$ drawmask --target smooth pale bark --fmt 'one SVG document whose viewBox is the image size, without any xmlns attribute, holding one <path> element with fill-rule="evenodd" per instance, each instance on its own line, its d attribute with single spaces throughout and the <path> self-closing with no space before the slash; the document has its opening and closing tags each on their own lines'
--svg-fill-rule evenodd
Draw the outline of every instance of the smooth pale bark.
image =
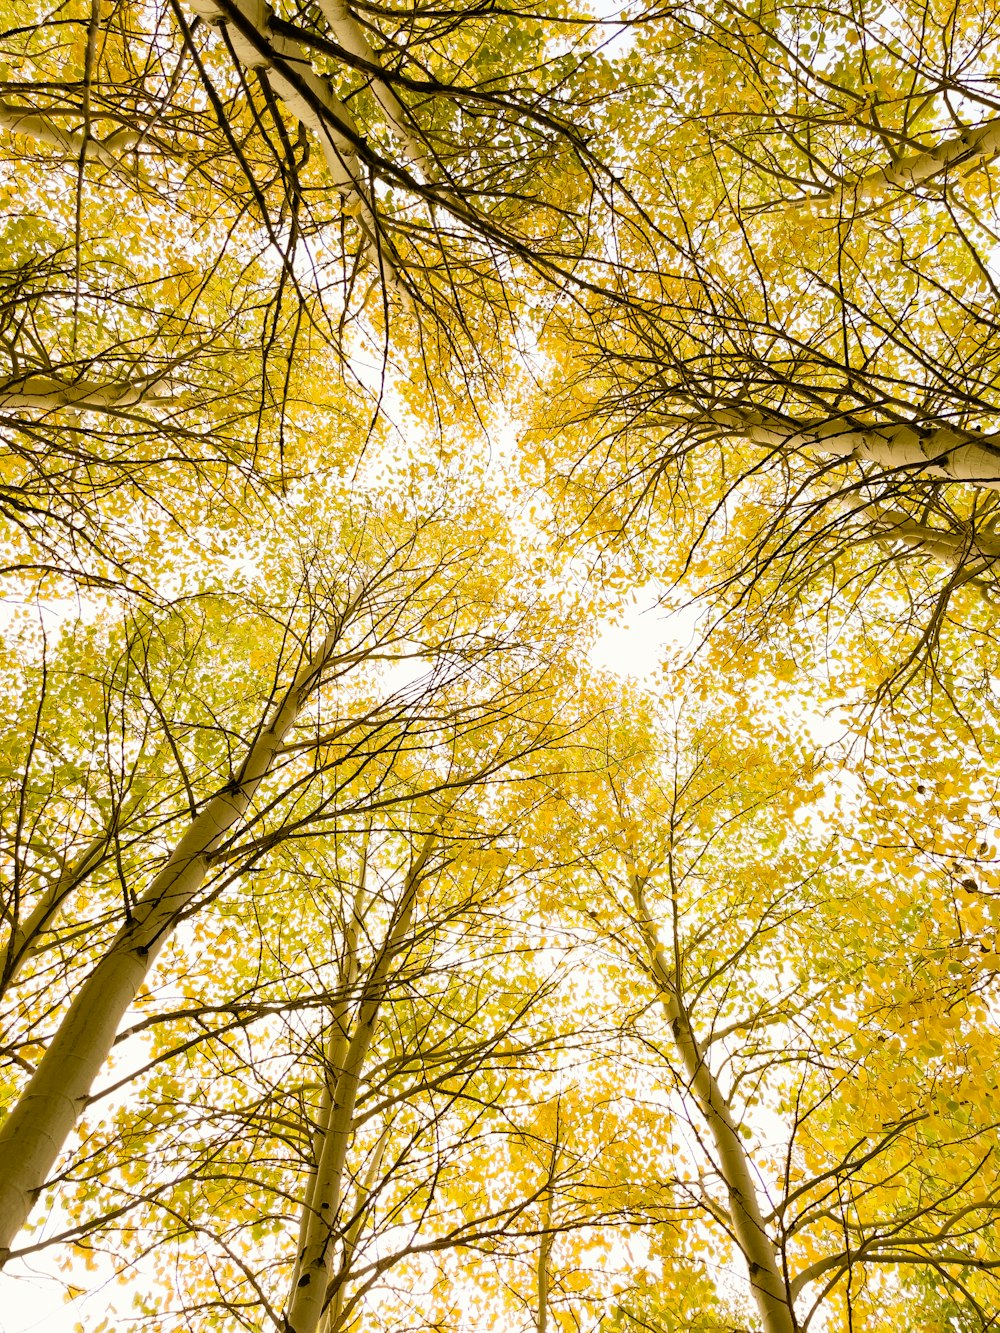
<svg viewBox="0 0 1000 1333">
<path fill-rule="evenodd" d="M 105 385 L 90 383 L 66 384 L 52 377 L 39 375 L 25 377 L 6 388 L 0 388 L 0 410 L 14 409 L 51 411 L 69 407 L 81 410 L 113 411 L 145 404 L 160 406 L 178 406 L 190 401 L 190 396 L 157 395 L 149 384 L 135 385 L 125 384 Z"/>
<path fill-rule="evenodd" d="M 541 1221 L 541 1235 L 537 1265 L 536 1278 L 537 1307 L 536 1312 L 536 1333 L 547 1333 L 550 1282 L 549 1277 L 549 1264 L 555 1236 L 553 1228 L 553 1186 L 559 1161 L 560 1154 L 558 1104 L 554 1137 L 549 1164 L 549 1182 L 543 1198 Z"/>
<path fill-rule="evenodd" d="M 539 1251 L 537 1273 L 537 1306 L 536 1327 L 537 1333 L 546 1333 L 548 1324 L 548 1297 L 549 1283 L 548 1264 L 553 1241 L 552 1232 L 548 1232 L 541 1237 Z M 548 1225 L 548 1220 L 543 1213 L 543 1225 Z"/>
<path fill-rule="evenodd" d="M 970 171 L 1000 152 L 1000 117 L 977 127 L 971 127 L 925 151 L 907 156 L 866 174 L 853 183 L 844 185 L 807 201 L 797 201 L 798 208 L 816 202 L 825 207 L 852 199 L 866 204 L 885 194 L 888 187 L 902 190 L 911 189 L 946 173 L 956 170 Z"/>
<path fill-rule="evenodd" d="M 57 148 L 72 160 L 79 160 L 83 154 L 112 169 L 118 169 L 121 165 L 113 149 L 118 152 L 129 149 L 138 141 L 139 135 L 132 130 L 119 130 L 103 141 L 85 136 L 82 132 L 68 129 L 52 118 L 32 110 L 19 108 L 0 102 L 0 128 Z"/>
<path fill-rule="evenodd" d="M 318 1333 L 328 1300 L 328 1294 L 337 1242 L 337 1219 L 342 1199 L 345 1167 L 362 1072 L 374 1032 L 388 970 L 409 929 L 418 888 L 435 838 L 429 833 L 408 872 L 394 922 L 378 958 L 365 983 L 354 1026 L 325 1124 L 321 1126 L 324 1140 L 317 1167 L 310 1208 L 303 1211 L 304 1226 L 284 1325 L 285 1333 Z"/>
<path fill-rule="evenodd" d="M 108 1057 L 123 1016 L 143 984 L 159 952 L 205 880 L 213 852 L 244 816 L 257 788 L 269 770 L 283 740 L 314 689 L 340 635 L 336 628 L 328 635 L 317 653 L 306 661 L 268 723 L 261 729 L 233 783 L 207 802 L 133 909 L 132 918 L 120 931 L 78 991 L 29 1084 L 0 1128 L 0 1266 L 9 1257 L 10 1249 L 86 1104 L 94 1081 Z"/>
<path fill-rule="evenodd" d="M 107 848 L 111 834 L 102 833 L 91 841 L 80 856 L 65 866 L 61 874 L 53 877 L 48 887 L 25 919 L 14 924 L 4 950 L 4 962 L 0 974 L 0 986 L 5 988 L 11 985 L 26 960 L 35 952 L 31 942 L 50 922 L 67 896 L 101 858 Z"/>
<path fill-rule="evenodd" d="M 335 1292 L 321 1323 L 320 1333 L 341 1333 L 345 1300 L 346 1282 L 352 1257 L 364 1223 L 364 1207 L 376 1184 L 391 1128 L 387 1126 L 380 1135 L 362 1181 L 358 1189 L 354 1207 L 354 1219 L 344 1238 L 342 1262 Z"/>
<path fill-rule="evenodd" d="M 912 549 L 918 550 L 939 560 L 957 567 L 967 560 L 991 562 L 1000 559 L 1000 538 L 986 530 L 971 531 L 967 534 L 945 531 L 920 522 L 899 511 L 882 511 L 874 517 L 880 529 L 875 539 L 884 542 L 897 541 Z"/>
<path fill-rule="evenodd" d="M 549 1262 L 554 1239 L 554 1235 L 551 1229 L 552 1221 L 552 1197 L 550 1189 L 546 1194 L 542 1212 L 542 1234 L 540 1242 L 537 1266 L 537 1298 L 536 1329 L 537 1333 L 547 1333 L 549 1296 Z"/>
<path fill-rule="evenodd" d="M 336 42 L 347 52 L 379 71 L 379 62 L 363 28 L 348 8 L 344 0 L 318 0 L 319 7 Z M 391 130 L 412 161 L 421 167 L 426 176 L 427 170 L 423 147 L 413 132 L 408 111 L 399 100 L 386 79 L 373 71 L 371 78 L 371 91 L 383 109 Z"/>
<path fill-rule="evenodd" d="M 351 993 L 357 979 L 358 966 L 357 945 L 367 874 L 368 838 L 367 833 L 362 851 L 362 864 L 350 922 L 346 928 L 338 980 L 340 999 L 333 1009 L 324 1056 L 324 1082 L 317 1119 L 317 1128 L 313 1136 L 312 1167 L 302 1205 L 295 1262 L 290 1287 L 294 1292 L 301 1274 L 301 1260 L 307 1249 L 311 1220 L 317 1209 L 316 1196 L 320 1164 L 339 1080 L 345 1066 L 350 1036 Z"/>
<path fill-rule="evenodd" d="M 320 145 L 333 184 L 361 225 L 375 260 L 391 287 L 399 280 L 381 237 L 381 228 L 363 185 L 365 173 L 351 141 L 361 137 L 352 115 L 324 81 L 313 72 L 308 53 L 301 45 L 270 29 L 271 9 L 260 0 L 188 0 L 189 7 L 212 26 L 225 25 L 235 54 L 248 69 L 265 69 L 275 91 L 287 108 L 314 134 Z"/>
<path fill-rule="evenodd" d="M 714 412 L 696 415 L 681 415 L 659 418 L 666 427 L 711 430 L 719 434 L 738 436 L 767 447 L 791 451 L 806 451 L 875 463 L 887 469 L 909 469 L 939 480 L 965 482 L 1000 491 L 1000 436 L 979 435 L 940 427 L 921 428 L 903 424 L 861 428 L 835 421 L 787 425 L 760 412 L 720 409 Z"/>
<path fill-rule="evenodd" d="M 731 1224 L 748 1268 L 751 1287 L 766 1333 L 795 1333 L 796 1324 L 785 1281 L 778 1266 L 775 1249 L 767 1233 L 747 1153 L 727 1100 L 705 1057 L 677 991 L 674 971 L 658 942 L 656 930 L 646 904 L 642 878 L 634 873 L 630 880 L 637 918 L 650 958 L 651 968 L 686 1074 L 689 1087 L 708 1126 L 716 1148 L 717 1163 L 727 1194 Z"/>
</svg>

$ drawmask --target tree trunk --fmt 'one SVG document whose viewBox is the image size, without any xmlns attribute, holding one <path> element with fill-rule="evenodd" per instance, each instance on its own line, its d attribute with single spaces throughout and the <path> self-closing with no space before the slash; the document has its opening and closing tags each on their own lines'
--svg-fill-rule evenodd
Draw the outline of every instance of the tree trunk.
<svg viewBox="0 0 1000 1333">
<path fill-rule="evenodd" d="M 423 147 L 413 132 L 411 115 L 399 100 L 387 80 L 374 71 L 379 70 L 379 62 L 363 28 L 351 12 L 344 0 L 318 0 L 319 7 L 337 43 L 349 53 L 371 67 L 371 91 L 384 111 L 391 131 L 412 161 L 428 174 Z"/>
<path fill-rule="evenodd" d="M 979 562 L 982 569 L 1000 560 L 1000 539 L 984 525 L 977 530 L 973 528 L 966 532 L 945 530 L 922 523 L 899 511 L 879 511 L 872 517 L 877 526 L 875 540 L 886 543 L 897 542 L 957 568 L 968 562 Z"/>
<path fill-rule="evenodd" d="M 545 1197 L 542 1214 L 542 1235 L 540 1240 L 537 1267 L 537 1300 L 536 1333 L 547 1333 L 549 1296 L 549 1263 L 554 1237 L 551 1227 L 552 1217 L 551 1190 Z"/>
<path fill-rule="evenodd" d="M 317 137 L 334 187 L 354 211 L 371 250 L 373 260 L 389 286 L 395 288 L 399 277 L 389 258 L 379 222 L 365 185 L 365 173 L 353 145 L 362 137 L 351 114 L 327 84 L 313 72 L 308 53 L 299 44 L 270 29 L 271 9 L 261 0 L 187 0 L 190 6 L 207 24 L 226 26 L 234 53 L 248 69 L 265 69 L 281 102 Z"/>
<path fill-rule="evenodd" d="M 655 927 L 647 909 L 641 876 L 632 874 L 632 893 L 653 973 L 693 1095 L 714 1139 L 718 1159 L 717 1164 L 727 1193 L 730 1217 L 738 1244 L 748 1267 L 751 1287 L 766 1333 L 797 1333 L 793 1308 L 772 1244 L 765 1227 L 748 1157 L 727 1101 L 702 1051 L 678 993 L 673 971 L 657 941 Z"/>
<path fill-rule="evenodd" d="M 850 198 L 863 205 L 877 199 L 887 188 L 911 189 L 955 169 L 972 170 L 1000 152 L 1000 119 L 994 119 L 979 126 L 965 129 L 958 135 L 943 141 L 935 147 L 900 159 L 866 174 L 853 183 L 849 183 L 804 201 L 795 201 L 798 208 L 814 202 L 829 206 Z"/>
<path fill-rule="evenodd" d="M 0 1129 L 0 1267 L 8 1258 L 13 1240 L 24 1223 L 86 1104 L 95 1079 L 110 1054 L 120 1022 L 148 975 L 159 952 L 204 881 L 213 851 L 244 815 L 257 788 L 268 771 L 283 740 L 312 691 L 340 636 L 335 629 L 300 670 L 269 724 L 258 735 L 233 783 L 208 801 L 136 905 L 131 919 L 119 932 L 79 990 L 28 1085 Z"/>
<path fill-rule="evenodd" d="M 32 941 L 50 922 L 67 896 L 103 856 L 114 833 L 113 827 L 109 832 L 97 835 L 77 858 L 64 868 L 62 874 L 54 877 L 48 888 L 25 919 L 14 923 L 4 950 L 4 962 L 0 974 L 0 992 L 12 984 L 25 961 L 33 952 Z"/>
<path fill-rule="evenodd" d="M 366 834 L 362 852 L 361 870 L 350 921 L 345 932 L 344 953 L 338 979 L 341 997 L 332 1012 L 330 1030 L 324 1054 L 324 1082 L 313 1140 L 311 1172 L 303 1200 L 295 1262 L 290 1287 L 292 1291 L 296 1289 L 301 1272 L 301 1262 L 307 1248 L 311 1220 L 318 1209 L 316 1199 L 319 1177 L 319 1169 L 340 1078 L 345 1068 L 350 1036 L 351 991 L 357 979 L 358 964 L 357 945 L 367 874 L 368 838 Z"/>
<path fill-rule="evenodd" d="M 346 1287 L 351 1261 L 364 1221 L 363 1209 L 376 1183 L 390 1132 L 390 1127 L 386 1126 L 377 1142 L 363 1180 L 358 1188 L 354 1209 L 355 1216 L 344 1239 L 343 1254 L 334 1294 L 321 1321 L 320 1333 L 342 1333 Z"/>
<path fill-rule="evenodd" d="M 665 425 L 740 437 L 769 448 L 813 452 L 875 463 L 887 469 L 909 469 L 939 480 L 969 483 L 1000 491 L 1000 437 L 940 427 L 922 427 L 906 424 L 859 427 L 843 420 L 790 424 L 759 411 L 720 409 L 716 412 L 660 418 Z"/>
<path fill-rule="evenodd" d="M 309 1205 L 303 1208 L 299 1247 L 284 1327 L 286 1333 L 318 1333 L 325 1310 L 337 1239 L 337 1220 L 343 1192 L 343 1177 L 361 1077 L 374 1031 L 388 970 L 409 929 L 417 890 L 435 837 L 429 834 L 408 872 L 396 917 L 378 959 L 366 981 L 355 1024 L 322 1129 L 323 1141 L 310 1191 Z"/>
<path fill-rule="evenodd" d="M 12 409 L 50 412 L 65 408 L 73 408 L 83 411 L 111 412 L 144 405 L 171 407 L 183 406 L 191 401 L 191 395 L 156 394 L 154 383 L 105 385 L 88 383 L 68 384 L 50 376 L 30 375 L 13 382 L 0 390 L 0 409 Z"/>
<path fill-rule="evenodd" d="M 50 117 L 26 108 L 15 107 L 0 102 L 0 128 L 57 148 L 69 159 L 78 161 L 83 153 L 111 169 L 120 169 L 121 164 L 111 147 L 120 152 L 133 146 L 138 140 L 138 134 L 131 130 L 118 131 L 106 140 L 99 141 L 76 130 L 69 130 Z"/>
</svg>

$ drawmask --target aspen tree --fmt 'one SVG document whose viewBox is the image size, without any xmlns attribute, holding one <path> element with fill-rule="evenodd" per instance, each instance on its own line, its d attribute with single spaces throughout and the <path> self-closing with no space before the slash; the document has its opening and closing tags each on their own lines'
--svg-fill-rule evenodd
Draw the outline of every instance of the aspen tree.
<svg viewBox="0 0 1000 1333">
<path fill-rule="evenodd" d="M 29 1084 L 0 1129 L 0 1248 L 6 1256 L 86 1102 L 95 1078 L 108 1057 L 122 1019 L 167 939 L 202 886 L 213 856 L 231 830 L 241 822 L 289 732 L 335 658 L 344 625 L 356 614 L 357 606 L 347 605 L 300 668 L 270 717 L 262 721 L 258 735 L 229 787 L 211 798 L 195 818 L 162 869 L 139 898 L 129 920 L 78 993 Z"/>
<path fill-rule="evenodd" d="M 680 1254 L 701 1253 L 713 1310 L 726 1308 L 726 1248 L 737 1256 L 763 1328 L 806 1329 L 827 1317 L 892 1329 L 924 1264 L 975 1313 L 995 1300 L 995 1275 L 987 1237 L 996 1220 L 993 1093 L 967 1069 L 969 1044 L 984 1040 L 983 1015 L 947 946 L 948 892 L 936 883 L 935 861 L 964 839 L 960 828 L 946 839 L 884 795 L 876 805 L 876 779 L 858 801 L 862 829 L 839 834 L 820 812 L 824 781 L 807 746 L 784 733 L 778 701 L 763 691 L 751 707 L 725 709 L 723 675 L 716 674 L 702 702 L 699 688 L 665 706 L 630 687 L 614 716 L 591 732 L 591 777 L 567 788 L 567 822 L 580 830 L 564 896 L 606 946 L 609 974 L 624 1000 L 638 990 L 629 1024 L 673 1083 L 676 1113 L 689 1117 L 690 1136 L 675 1138 L 673 1198 Z M 623 1302 L 623 1328 L 641 1327 L 642 1301 Z M 663 1306 L 666 1326 L 681 1318 L 679 1293 Z M 894 733 L 882 761 L 890 771 L 900 760 Z M 917 880 L 914 859 L 922 845 L 928 877 Z M 927 746 L 928 773 L 945 756 Z M 894 854 L 909 823 L 913 846 Z M 649 1168 L 661 1180 L 668 1171 L 658 1162 Z M 691 1215 L 677 1208 L 686 1193 Z M 967 1088 L 964 1107 L 953 1090 Z"/>
<path fill-rule="evenodd" d="M 362 1070 L 371 1042 L 387 975 L 410 928 L 416 896 L 434 844 L 434 834 L 429 832 L 406 873 L 401 899 L 393 915 L 389 934 L 381 945 L 374 966 L 365 981 L 353 1026 L 348 1034 L 344 1020 L 334 1020 L 327 1060 L 334 1081 L 327 1110 L 317 1129 L 317 1157 L 307 1199 L 304 1204 L 285 1324 L 290 1333 L 316 1333 L 320 1326 L 333 1269 L 334 1233 L 330 1222 L 340 1212 L 344 1170 Z M 363 903 L 366 888 L 363 877 L 358 891 Z M 348 960 L 348 969 L 357 964 Z"/>
<path fill-rule="evenodd" d="M 372 518 L 352 537 L 349 526 L 343 535 L 356 549 L 328 556 L 331 591 L 327 603 L 310 600 L 304 630 L 293 624 L 286 632 L 311 638 L 312 648 L 284 648 L 277 670 L 293 677 L 283 689 L 276 683 L 264 716 L 245 719 L 244 756 L 236 758 L 227 739 L 222 758 L 232 769 L 228 781 L 209 769 L 209 790 L 199 799 L 187 785 L 188 826 L 145 888 L 126 899 L 125 918 L 116 935 L 97 953 L 28 1084 L 1 1129 L 5 1251 L 9 1249 L 90 1096 L 95 1078 L 110 1054 L 119 1025 L 176 927 L 202 905 L 205 881 L 225 877 L 306 828 L 330 826 L 358 801 L 392 806 L 393 796 L 379 794 L 395 755 L 427 755 L 413 776 L 411 791 L 426 784 L 444 791 L 470 781 L 479 762 L 489 769 L 506 761 L 485 744 L 491 724 L 506 738 L 508 711 L 542 689 L 546 668 L 518 643 L 484 633 L 460 576 L 470 553 L 434 549 L 445 532 L 422 518 L 398 540 Z M 430 673 L 420 687 L 376 696 L 353 716 L 317 728 L 315 713 L 326 697 L 336 701 L 347 680 L 403 650 L 405 656 L 426 657 Z M 471 772 L 462 769 L 453 751 L 466 735 L 482 739 L 470 756 Z M 509 757 L 538 743 L 531 728 L 510 740 Z M 438 749 L 454 757 L 442 767 L 430 761 Z M 471 696 L 451 704 L 448 690 L 467 690 Z M 51 897 L 43 890 L 37 911 L 48 914 Z M 433 645 L 446 623 L 451 627 L 441 648 Z M 17 934 L 12 935 L 7 957 L 17 957 Z M 427 647 L 413 646 L 422 634 L 432 641 Z M 451 538 L 458 534 L 457 520 L 447 527 Z"/>
<path fill-rule="evenodd" d="M 559 407 L 541 406 L 545 472 L 594 534 L 641 557 L 646 522 L 652 527 L 647 578 L 678 530 L 721 575 L 706 591 L 732 606 L 745 597 L 771 609 L 773 587 L 804 595 L 842 561 L 845 573 L 897 557 L 901 584 L 911 572 L 921 596 L 920 554 L 938 575 L 921 628 L 934 642 L 936 613 L 967 583 L 991 596 L 993 570 L 976 543 L 991 541 L 1000 458 L 991 236 L 995 233 L 995 50 L 990 23 L 973 7 L 958 7 L 948 31 L 926 29 L 929 9 L 919 0 L 899 11 L 901 27 L 886 12 L 776 5 L 754 15 L 728 3 L 656 17 L 637 39 L 627 67 L 633 78 L 656 69 L 658 85 L 629 158 L 636 186 L 660 237 L 636 237 L 621 250 L 622 286 L 631 298 L 615 303 L 595 298 L 548 330 Z M 724 556 L 712 550 L 711 536 L 736 517 L 740 538 Z"/>
</svg>

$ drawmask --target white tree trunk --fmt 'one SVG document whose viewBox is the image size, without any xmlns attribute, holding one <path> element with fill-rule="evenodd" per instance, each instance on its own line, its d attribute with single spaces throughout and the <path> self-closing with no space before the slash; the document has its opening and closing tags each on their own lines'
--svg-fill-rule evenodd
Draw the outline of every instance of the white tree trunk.
<svg viewBox="0 0 1000 1333">
<path fill-rule="evenodd" d="M 767 1233 L 747 1153 L 727 1100 L 706 1060 L 677 992 L 674 972 L 658 942 L 655 927 L 647 909 L 641 876 L 632 874 L 632 893 L 639 924 L 650 957 L 651 967 L 685 1072 L 689 1087 L 710 1130 L 716 1149 L 717 1163 L 728 1197 L 729 1213 L 738 1244 L 748 1268 L 751 1287 L 766 1333 L 795 1333 L 796 1323 L 784 1279 L 778 1265 L 775 1250 Z"/>
<path fill-rule="evenodd" d="M 156 394 L 155 386 L 148 383 L 106 385 L 91 383 L 66 384 L 56 378 L 42 375 L 30 375 L 0 390 L 0 410 L 9 409 L 52 411 L 69 407 L 85 411 L 113 411 L 141 405 L 176 407 L 191 401 L 190 395 Z"/>
<path fill-rule="evenodd" d="M 536 1333 L 547 1333 L 549 1300 L 549 1264 L 554 1238 L 552 1228 L 552 1195 L 550 1187 L 545 1196 L 541 1217 L 542 1233 L 540 1240 L 537 1264 L 536 1284 L 537 1294 Z"/>
<path fill-rule="evenodd" d="M 344 0 L 318 0 L 319 7 L 337 43 L 350 53 L 378 71 L 379 62 L 363 28 L 351 12 Z M 390 129 L 411 160 L 427 174 L 427 166 L 422 145 L 414 134 L 409 114 L 394 92 L 386 79 L 373 72 L 371 90 L 385 113 Z"/>
<path fill-rule="evenodd" d="M 10 987 L 25 961 L 34 951 L 32 941 L 47 925 L 58 911 L 64 899 L 102 856 L 107 847 L 112 834 L 103 832 L 92 840 L 81 854 L 52 879 L 48 888 L 40 897 L 28 916 L 13 925 L 4 950 L 5 961 L 0 971 L 0 981 L 3 987 Z"/>
<path fill-rule="evenodd" d="M 327 636 L 318 652 L 301 667 L 290 689 L 253 744 L 236 779 L 205 805 L 136 905 L 131 921 L 124 925 L 75 996 L 25 1091 L 0 1127 L 0 1265 L 8 1258 L 13 1240 L 27 1218 L 64 1145 L 86 1105 L 93 1083 L 110 1053 L 120 1022 L 147 976 L 159 952 L 206 877 L 212 853 L 245 814 L 256 789 L 268 771 L 283 740 L 315 686 L 340 634 L 336 629 Z"/>
<path fill-rule="evenodd" d="M 316 1199 L 319 1177 L 319 1167 L 331 1119 L 338 1083 L 345 1067 L 350 1037 L 352 994 L 358 971 L 357 943 L 366 889 L 368 846 L 368 835 L 366 835 L 362 853 L 361 869 L 350 921 L 346 928 L 338 982 L 340 997 L 332 1012 L 329 1033 L 324 1054 L 324 1081 L 313 1139 L 311 1172 L 302 1204 L 295 1264 L 290 1285 L 292 1292 L 296 1289 L 301 1272 L 302 1257 L 306 1253 L 312 1220 L 318 1209 Z"/>
<path fill-rule="evenodd" d="M 0 102 L 0 128 L 57 148 L 69 158 L 77 162 L 83 154 L 112 169 L 119 169 L 121 164 L 115 154 L 133 146 L 138 140 L 138 134 L 130 130 L 117 131 L 102 142 L 86 136 L 80 131 L 68 129 L 49 116 L 27 109 L 19 108 Z"/>
<path fill-rule="evenodd" d="M 363 1179 L 358 1188 L 354 1206 L 355 1217 L 345 1236 L 338 1283 L 333 1297 L 321 1321 L 320 1333 L 340 1333 L 344 1312 L 346 1283 L 353 1254 L 364 1223 L 364 1207 L 376 1184 L 390 1133 L 390 1127 L 386 1126 L 377 1142 Z"/>
<path fill-rule="evenodd" d="M 342 1198 L 344 1173 L 361 1077 L 374 1031 L 388 970 L 409 929 L 417 890 L 435 839 L 432 833 L 426 839 L 408 872 L 394 923 L 365 984 L 353 1031 L 323 1129 L 323 1142 L 310 1192 L 310 1206 L 303 1209 L 300 1243 L 285 1321 L 285 1333 L 318 1333 L 325 1309 L 337 1243 L 337 1222 Z"/>
<path fill-rule="evenodd" d="M 989 436 L 937 427 L 923 429 L 906 424 L 859 428 L 840 422 L 799 423 L 790 427 L 759 412 L 722 409 L 700 415 L 679 415 L 660 419 L 666 427 L 703 429 L 722 435 L 739 436 L 766 447 L 836 456 L 875 463 L 887 469 L 910 469 L 939 480 L 965 482 L 996 490 L 1000 489 L 1000 436 Z"/>
<path fill-rule="evenodd" d="M 270 30 L 271 9 L 261 0 L 188 0 L 190 8 L 211 25 L 226 25 L 234 52 L 248 69 L 266 69 L 272 85 L 287 109 L 313 133 L 320 145 L 332 182 L 363 229 L 375 262 L 390 287 L 396 288 L 399 279 L 381 238 L 381 227 L 366 191 L 363 171 L 352 141 L 361 137 L 352 116 L 324 81 L 313 72 L 308 52 L 298 44 Z M 294 81 L 286 71 L 294 71 Z"/>
<path fill-rule="evenodd" d="M 920 551 L 956 568 L 967 561 L 982 562 L 980 568 L 1000 560 L 1000 538 L 985 527 L 970 529 L 967 533 L 946 531 L 918 521 L 901 511 L 886 510 L 875 513 L 873 521 L 879 526 L 874 539 L 886 543 L 897 542 L 911 549 Z"/>
<path fill-rule="evenodd" d="M 903 190 L 911 189 L 944 174 L 958 170 L 967 171 L 977 168 L 1000 151 L 1000 119 L 994 119 L 976 127 L 971 127 L 927 150 L 905 157 L 866 174 L 853 183 L 849 183 L 804 201 L 796 201 L 797 208 L 818 203 L 825 209 L 847 200 L 855 200 L 860 204 L 868 204 L 886 193 L 887 187 Z"/>
</svg>

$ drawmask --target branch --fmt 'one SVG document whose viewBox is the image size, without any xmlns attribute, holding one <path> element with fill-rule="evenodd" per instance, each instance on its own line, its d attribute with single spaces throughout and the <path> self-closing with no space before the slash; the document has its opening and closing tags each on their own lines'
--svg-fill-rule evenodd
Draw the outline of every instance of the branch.
<svg viewBox="0 0 1000 1333">
<path fill-rule="evenodd" d="M 325 82 L 314 73 L 308 56 L 302 46 L 270 28 L 271 9 L 259 0 L 188 0 L 190 6 L 207 24 L 227 29 L 234 54 L 249 69 L 267 69 L 273 88 L 284 104 L 318 139 L 334 185 L 355 215 L 389 287 L 400 288 L 397 270 L 386 253 L 387 245 L 374 209 L 361 182 L 363 174 L 353 143 L 362 137 L 350 113 Z"/>
<path fill-rule="evenodd" d="M 944 481 L 969 482 L 993 490 L 1000 490 L 1000 436 L 941 426 L 921 427 L 905 423 L 867 426 L 843 419 L 814 422 L 790 422 L 764 412 L 721 408 L 711 412 L 661 416 L 660 424 L 700 432 L 740 437 L 759 445 L 789 451 L 804 450 L 858 461 L 874 463 L 893 470 L 912 469 Z"/>
<path fill-rule="evenodd" d="M 0 128 L 57 148 L 76 163 L 84 156 L 92 158 L 111 169 L 120 170 L 122 165 L 111 149 L 126 150 L 138 142 L 139 134 L 133 130 L 118 130 L 102 142 L 81 131 L 67 129 L 49 117 L 31 109 L 15 107 L 0 101 Z"/>
<path fill-rule="evenodd" d="M 977 127 L 964 129 L 960 134 L 933 147 L 867 173 L 852 183 L 847 183 L 808 198 L 794 201 L 792 207 L 801 208 L 816 204 L 836 206 L 848 198 L 860 203 L 877 201 L 888 186 L 905 190 L 912 189 L 956 168 L 976 169 L 1000 151 L 1000 117 Z"/>
</svg>

